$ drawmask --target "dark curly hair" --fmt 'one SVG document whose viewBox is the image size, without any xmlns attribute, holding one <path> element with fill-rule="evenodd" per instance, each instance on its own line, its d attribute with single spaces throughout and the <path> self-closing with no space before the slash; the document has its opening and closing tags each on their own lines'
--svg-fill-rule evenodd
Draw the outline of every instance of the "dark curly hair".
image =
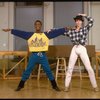
<svg viewBox="0 0 100 100">
<path fill-rule="evenodd" d="M 35 25 L 38 21 L 42 26 L 42 22 L 40 20 L 36 20 L 34 24 Z"/>
</svg>

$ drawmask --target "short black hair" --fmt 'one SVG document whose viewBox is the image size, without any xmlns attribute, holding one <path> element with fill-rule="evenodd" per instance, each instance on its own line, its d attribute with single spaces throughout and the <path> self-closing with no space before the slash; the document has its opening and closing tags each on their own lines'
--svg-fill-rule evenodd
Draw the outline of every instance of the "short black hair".
<svg viewBox="0 0 100 100">
<path fill-rule="evenodd" d="M 36 20 L 34 24 L 35 25 L 38 21 L 42 26 L 42 21 L 40 20 Z"/>
<path fill-rule="evenodd" d="M 76 22 L 76 20 L 81 20 L 83 22 L 84 21 L 83 16 L 79 15 L 73 18 Z"/>
</svg>

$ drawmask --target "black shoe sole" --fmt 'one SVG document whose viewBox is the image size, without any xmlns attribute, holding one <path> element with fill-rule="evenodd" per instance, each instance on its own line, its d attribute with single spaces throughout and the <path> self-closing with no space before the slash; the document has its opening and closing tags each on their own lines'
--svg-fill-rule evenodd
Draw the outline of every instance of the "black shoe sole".
<svg viewBox="0 0 100 100">
<path fill-rule="evenodd" d="M 14 91 L 19 91 L 23 88 L 25 87 L 19 87 Z"/>
<path fill-rule="evenodd" d="M 59 92 L 62 91 L 58 88 L 52 88 L 55 90 Z"/>
</svg>

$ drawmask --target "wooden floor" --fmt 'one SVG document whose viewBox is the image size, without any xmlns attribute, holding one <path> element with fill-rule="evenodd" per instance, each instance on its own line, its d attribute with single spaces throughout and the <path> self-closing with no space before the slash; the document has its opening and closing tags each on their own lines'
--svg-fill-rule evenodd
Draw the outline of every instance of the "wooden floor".
<svg viewBox="0 0 100 100">
<path fill-rule="evenodd" d="M 63 91 L 64 89 L 64 78 L 58 78 L 58 82 L 57 80 L 59 86 L 62 91 L 61 92 L 57 92 L 51 88 L 51 85 L 48 79 L 44 77 L 45 78 L 40 78 L 40 79 L 38 82 L 36 78 L 31 79 L 27 80 L 26 84 L 25 82 L 25 87 L 20 91 L 17 92 L 13 90 L 17 89 L 16 88 L 20 80 L 16 79 L 17 80 L 4 80 L 0 79 L 0 99 L 3 98 L 18 98 L 16 99 L 21 98 L 28 98 L 35 99 L 35 98 L 37 99 L 42 98 L 40 99 L 44 98 L 46 99 L 50 98 L 53 99 L 58 98 L 62 99 L 75 98 L 100 98 L 100 92 L 94 92 L 89 79 L 88 78 L 84 78 L 81 82 L 79 78 L 72 78 L 71 86 L 71 90 L 69 92 L 65 92 Z M 100 86 L 100 80 L 97 80 L 98 84 L 99 88 Z"/>
</svg>

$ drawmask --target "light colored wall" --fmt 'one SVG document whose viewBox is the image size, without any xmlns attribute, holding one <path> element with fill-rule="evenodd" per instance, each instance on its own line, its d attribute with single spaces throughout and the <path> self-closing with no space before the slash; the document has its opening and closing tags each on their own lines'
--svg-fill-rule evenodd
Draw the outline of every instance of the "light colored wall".
<svg viewBox="0 0 100 100">
<path fill-rule="evenodd" d="M 100 2 L 84 2 L 84 13 L 85 13 L 90 16 L 94 19 L 94 24 L 89 33 L 88 38 L 88 44 L 91 45 L 95 45 L 96 51 L 100 51 L 100 37 L 99 39 L 100 35 L 100 31 L 99 33 L 100 25 L 100 13 L 99 15 L 100 9 Z"/>
<path fill-rule="evenodd" d="M 0 6 L 0 51 L 6 51 L 13 50 L 13 34 L 12 36 L 9 31 L 9 34 L 7 31 L 6 33 L 1 30 L 4 28 L 13 28 L 14 26 L 14 3 L 12 2 L 4 2 L 4 4 L 1 8 Z"/>
<path fill-rule="evenodd" d="M 53 2 L 44 2 L 44 30 L 46 31 L 53 28 L 53 24 L 54 20 L 52 19 L 54 19 L 54 15 L 53 10 L 54 12 L 53 7 Z M 49 42 L 49 45 L 53 45 L 53 40 L 52 38 Z"/>
<path fill-rule="evenodd" d="M 100 51 L 100 2 L 95 3 L 97 2 L 91 2 L 90 5 L 90 13 L 91 15 L 94 19 L 94 23 L 93 27 L 91 31 L 91 44 L 95 45 L 97 51 Z"/>
</svg>

